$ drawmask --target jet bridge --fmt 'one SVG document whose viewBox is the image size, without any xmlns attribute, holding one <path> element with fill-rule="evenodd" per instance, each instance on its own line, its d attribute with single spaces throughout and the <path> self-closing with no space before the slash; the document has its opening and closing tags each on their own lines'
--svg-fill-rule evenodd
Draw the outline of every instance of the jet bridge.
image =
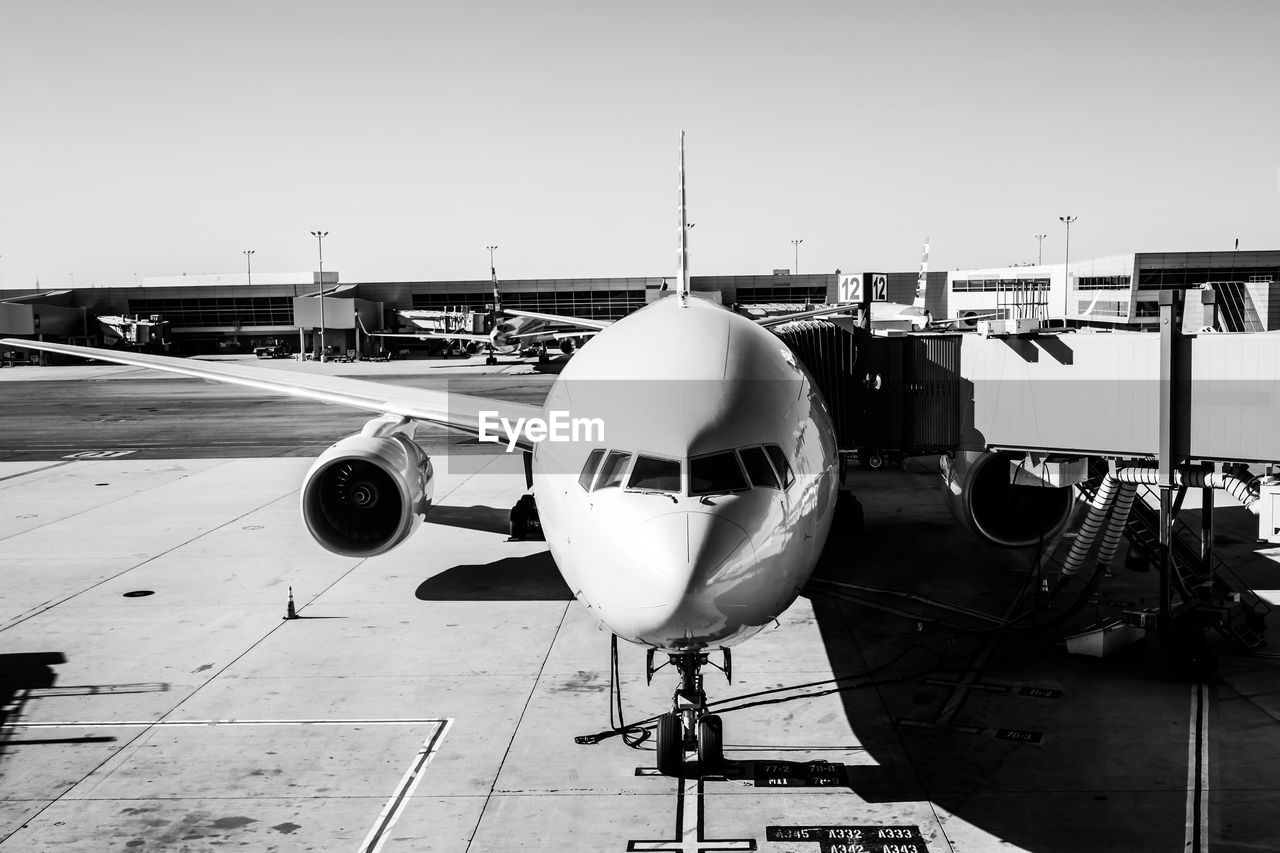
<svg viewBox="0 0 1280 853">
<path fill-rule="evenodd" d="M 1157 608 L 1127 615 L 1133 624 L 1158 627 L 1178 669 L 1201 678 L 1213 665 L 1202 635 L 1211 627 L 1246 649 L 1259 646 L 1268 605 L 1233 580 L 1213 551 L 1214 488 L 1226 488 L 1258 517 L 1258 539 L 1280 543 L 1280 478 L 1269 476 L 1280 457 L 1280 333 L 1182 333 L 1181 292 L 1161 292 L 1160 333 L 1086 330 L 977 335 L 965 334 L 878 337 L 828 321 L 800 321 L 776 329 L 805 362 L 833 408 L 841 447 L 866 459 L 868 447 L 891 447 L 900 456 L 942 452 L 950 476 L 964 478 L 974 459 L 998 463 L 997 452 L 1012 460 L 1005 483 L 1076 487 L 1089 506 L 1063 569 L 1064 576 L 1079 570 L 1088 558 L 1104 569 L 1121 535 L 1129 539 L 1129 564 L 1157 567 L 1161 583 Z M 1203 512 L 1198 536 L 1176 521 L 1187 489 L 1200 487 Z"/>
</svg>

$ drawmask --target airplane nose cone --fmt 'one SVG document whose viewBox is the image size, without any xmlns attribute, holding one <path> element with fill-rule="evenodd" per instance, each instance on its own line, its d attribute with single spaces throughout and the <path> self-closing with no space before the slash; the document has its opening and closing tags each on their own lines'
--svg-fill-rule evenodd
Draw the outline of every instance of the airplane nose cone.
<svg viewBox="0 0 1280 853">
<path fill-rule="evenodd" d="M 636 578 L 635 591 L 644 591 L 630 603 L 630 635 L 642 637 L 678 630 L 700 635 L 712 624 L 723 619 L 714 602 L 717 588 L 731 584 L 737 569 L 754 561 L 754 551 L 746 531 L 736 523 L 709 513 L 697 512 L 676 512 L 650 519 L 637 527 L 625 541 L 620 555 Z"/>
</svg>

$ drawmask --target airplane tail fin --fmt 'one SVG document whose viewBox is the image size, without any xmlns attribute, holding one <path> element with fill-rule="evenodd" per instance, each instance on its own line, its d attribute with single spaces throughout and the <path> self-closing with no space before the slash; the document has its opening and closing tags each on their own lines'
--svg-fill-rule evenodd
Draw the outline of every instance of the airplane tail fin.
<svg viewBox="0 0 1280 853">
<path fill-rule="evenodd" d="M 683 129 L 680 134 L 678 200 L 678 256 L 677 293 L 682 303 L 687 301 L 689 293 L 688 257 L 688 235 L 689 227 L 687 220 L 685 181 L 684 135 Z"/>
<path fill-rule="evenodd" d="M 491 281 L 493 296 L 493 313 L 495 318 L 502 313 L 502 309 L 501 295 L 496 274 L 496 267 L 491 259 Z"/>
<path fill-rule="evenodd" d="M 923 248 L 913 307 L 922 308 L 926 308 L 926 302 L 928 283 L 927 275 L 928 271 L 928 262 L 930 242 L 928 236 L 926 236 Z"/>
</svg>

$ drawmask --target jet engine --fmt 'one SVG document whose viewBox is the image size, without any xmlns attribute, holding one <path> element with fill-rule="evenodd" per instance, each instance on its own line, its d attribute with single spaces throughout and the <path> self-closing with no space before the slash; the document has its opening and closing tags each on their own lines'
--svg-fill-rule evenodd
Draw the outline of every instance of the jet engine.
<svg viewBox="0 0 1280 853">
<path fill-rule="evenodd" d="M 361 433 L 344 438 L 323 452 L 305 476 L 301 492 L 301 508 L 304 521 L 315 540 L 327 550 L 346 556 L 366 557 L 384 553 L 404 541 L 422 521 L 433 497 L 433 472 L 430 458 L 411 438 L 412 426 L 396 419 L 378 419 L 370 422 Z"/>
<path fill-rule="evenodd" d="M 573 338 L 564 338 L 559 342 L 559 347 L 565 355 L 571 354 L 575 351 L 576 346 Z"/>
<path fill-rule="evenodd" d="M 1011 484 L 1010 457 L 986 451 L 957 451 L 953 458 L 944 454 L 940 459 L 945 501 L 953 516 L 981 540 L 1003 547 L 1015 548 L 1032 546 L 1057 534 L 1069 520 L 1075 495 L 1070 487 L 1054 488 Z"/>
</svg>

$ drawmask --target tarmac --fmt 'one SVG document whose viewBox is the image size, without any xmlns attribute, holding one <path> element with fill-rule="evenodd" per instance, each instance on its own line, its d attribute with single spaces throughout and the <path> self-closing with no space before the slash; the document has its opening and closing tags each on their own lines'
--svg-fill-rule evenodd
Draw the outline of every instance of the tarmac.
<svg viewBox="0 0 1280 853">
<path fill-rule="evenodd" d="M 1116 569 L 1100 596 L 1057 625 L 1070 596 L 1008 627 L 999 622 L 1042 596 L 1030 553 L 988 549 L 968 537 L 942 507 L 934 459 L 909 460 L 903 470 L 851 471 L 848 482 L 865 504 L 866 530 L 834 535 L 814 585 L 773 626 L 734 650 L 731 682 L 709 668 L 706 691 L 724 718 L 728 769 L 703 781 L 656 776 L 652 737 L 614 735 L 585 746 L 574 737 L 612 731 L 610 637 L 569 594 L 542 543 L 509 541 L 506 513 L 524 488 L 520 458 L 432 434 L 422 438 L 437 465 L 436 511 L 404 545 L 375 559 L 338 558 L 311 541 L 298 515 L 298 489 L 317 447 L 356 430 L 367 416 L 243 392 L 106 365 L 0 370 L 0 678 L 0 850 L 24 851 L 733 851 L 940 853 L 944 851 L 1280 850 L 1280 684 L 1275 653 L 1243 654 L 1212 638 L 1221 655 L 1218 675 L 1205 686 L 1175 681 L 1154 637 L 1099 658 L 1066 654 L 1062 636 L 1154 595 L 1155 576 Z M 1245 512 L 1227 507 L 1217 513 L 1222 554 L 1253 588 L 1274 588 L 1279 550 L 1254 543 Z M 619 643 L 621 714 L 633 726 L 667 709 L 675 680 L 669 668 L 645 684 L 644 649 Z M 499 395 L 544 393 L 549 379 L 520 364 L 486 368 L 473 362 L 437 369 Z M 315 370 L 416 382 L 436 361 L 344 366 L 265 362 L 263 368 Z M 231 447 L 210 443 L 231 431 L 245 440 Z"/>
</svg>

